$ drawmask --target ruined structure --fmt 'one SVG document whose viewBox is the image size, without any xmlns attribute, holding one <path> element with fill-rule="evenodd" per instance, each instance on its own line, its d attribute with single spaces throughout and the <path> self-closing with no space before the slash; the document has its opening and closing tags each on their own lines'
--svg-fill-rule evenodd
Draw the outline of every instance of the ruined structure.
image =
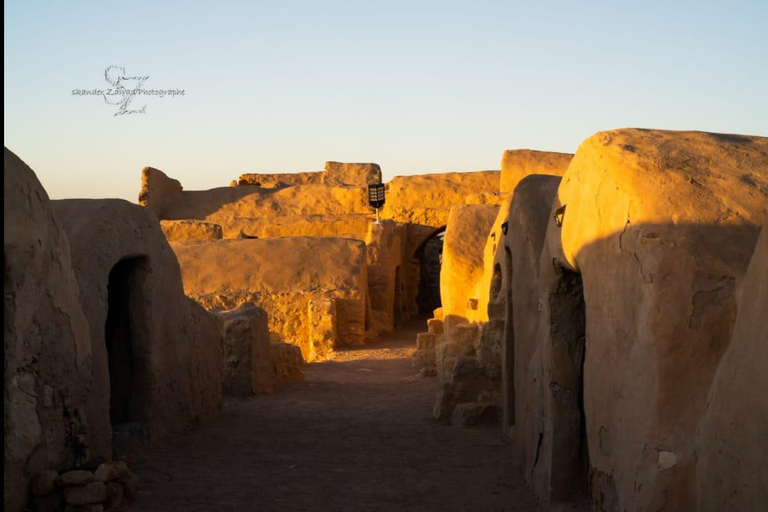
<svg viewBox="0 0 768 512">
<path fill-rule="evenodd" d="M 191 192 L 156 168 L 143 169 L 142 207 L 118 200 L 49 200 L 31 170 L 9 151 L 5 151 L 5 502 L 7 510 L 23 510 L 30 498 L 75 506 L 111 504 L 109 492 L 131 494 L 136 480 L 116 464 L 81 472 L 82 466 L 144 438 L 158 436 L 217 413 L 223 394 L 240 397 L 272 391 L 285 381 L 302 379 L 301 362 L 329 359 L 336 348 L 370 342 L 415 315 L 433 315 L 415 341 L 414 366 L 439 379 L 433 417 L 458 426 L 500 422 L 503 434 L 511 438 L 513 456 L 544 510 L 580 507 L 601 511 L 762 510 L 768 501 L 768 402 L 765 398 L 768 302 L 768 138 L 691 132 L 627 129 L 599 133 L 584 141 L 575 155 L 522 150 L 505 151 L 501 170 L 393 178 L 379 223 L 366 202 L 366 185 L 382 181 L 378 165 L 330 163 L 319 173 L 242 175 L 234 186 Z"/>
<path fill-rule="evenodd" d="M 473 197 L 467 201 L 481 204 L 453 208 L 446 237 L 446 250 L 441 276 L 441 292 L 445 321 L 443 339 L 436 342 L 435 357 L 441 389 L 434 411 L 435 417 L 457 424 L 473 424 L 481 420 L 498 421 L 502 409 L 508 414 L 510 409 L 500 407 L 502 400 L 509 400 L 512 385 L 502 386 L 502 381 L 513 374 L 502 370 L 504 348 L 512 348 L 505 326 L 511 323 L 511 276 L 504 269 L 511 265 L 509 225 L 512 194 L 519 182 L 532 174 L 556 176 L 564 172 L 573 155 L 529 150 L 508 150 L 502 156 L 501 191 L 493 200 L 501 206 L 492 207 Z M 551 201 L 543 204 L 548 214 Z M 420 360 L 429 360 L 425 355 L 419 354 Z M 505 431 L 512 424 L 507 418 Z"/>
<path fill-rule="evenodd" d="M 374 163 L 343 163 L 330 161 L 325 163 L 325 170 L 317 172 L 266 174 L 249 173 L 241 175 L 237 182 L 238 186 L 249 185 L 267 188 L 279 188 L 298 185 L 317 184 L 329 186 L 344 186 L 365 187 L 370 184 L 383 182 L 380 166 Z"/>
<path fill-rule="evenodd" d="M 262 394 L 272 391 L 283 382 L 304 379 L 300 369 L 303 360 L 300 349 L 296 346 L 284 343 L 271 341 L 268 326 L 269 317 L 263 309 L 256 307 L 253 303 L 245 302 L 235 309 L 217 313 L 222 322 L 222 342 L 223 350 L 222 381 L 223 394 L 230 396 L 246 396 L 252 394 Z"/>
<path fill-rule="evenodd" d="M 324 172 L 291 174 L 249 174 L 241 176 L 236 187 L 225 187 L 204 191 L 184 191 L 179 183 L 153 167 L 143 169 L 140 202 L 156 213 L 179 258 L 185 277 L 185 290 L 207 308 L 234 308 L 245 301 L 252 301 L 269 312 L 272 340 L 283 340 L 301 347 L 304 357 L 311 360 L 327 358 L 335 345 L 356 344 L 375 339 L 378 333 L 391 332 L 399 322 L 439 306 L 439 246 L 451 207 L 472 203 L 498 203 L 499 171 L 439 174 L 396 178 L 387 184 L 387 201 L 381 213 L 382 223 L 373 223 L 373 210 L 367 205 L 367 184 L 381 182 L 381 171 L 377 164 L 345 164 L 328 162 Z M 344 252 L 336 254 L 334 247 L 351 247 L 349 240 L 360 240 L 364 259 Z M 200 279 L 207 262 L 219 262 L 232 272 L 210 272 L 211 279 Z M 310 286 L 313 297 L 309 302 L 304 295 L 306 280 L 293 280 L 304 273 L 319 276 Z M 332 284 L 350 272 L 357 284 Z M 297 257 L 278 258 L 279 251 L 291 246 Z M 250 245 L 226 239 L 261 239 Z M 313 257 L 318 251 L 330 251 L 321 261 Z M 267 272 L 268 290 L 263 290 L 260 281 Z M 228 258 L 229 250 L 239 258 L 236 266 Z M 252 276 L 245 280 L 233 277 L 246 274 Z M 294 300 L 300 291 L 303 298 Z"/>
<path fill-rule="evenodd" d="M 335 345 L 352 345 L 364 343 L 366 327 L 366 296 L 367 292 L 366 247 L 362 241 L 327 237 L 287 237 L 261 240 L 229 240 L 173 242 L 173 247 L 182 269 L 185 292 L 208 309 L 233 309 L 246 302 L 253 302 L 267 312 L 273 340 L 290 343 L 300 347 L 305 360 L 324 359 Z M 325 321 L 332 322 L 327 328 Z"/>
<path fill-rule="evenodd" d="M 496 377 L 491 368 L 490 375 L 486 375 L 485 368 L 475 364 L 475 355 L 479 354 L 482 323 L 487 322 L 487 311 L 480 307 L 480 286 L 483 274 L 483 251 L 484 243 L 499 209 L 498 205 L 468 205 L 452 208 L 446 232 L 441 275 L 441 289 L 443 324 L 443 342 L 435 345 L 437 373 L 441 388 L 434 410 L 435 418 L 449 420 L 457 403 L 477 401 L 480 389 L 488 387 L 487 383 L 479 389 L 470 383 L 478 377 L 484 380 Z"/>
</svg>

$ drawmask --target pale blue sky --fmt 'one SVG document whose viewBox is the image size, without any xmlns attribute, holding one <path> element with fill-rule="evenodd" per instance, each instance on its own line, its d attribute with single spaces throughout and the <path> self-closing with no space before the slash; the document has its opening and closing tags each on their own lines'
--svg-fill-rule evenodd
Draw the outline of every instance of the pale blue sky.
<svg viewBox="0 0 768 512">
<path fill-rule="evenodd" d="M 516 147 L 573 152 L 584 139 L 600 130 L 630 126 L 768 135 L 768 1 L 697 1 L 406 1 L 142 2 L 49 2 L 9 0 L 5 1 L 5 143 L 35 170 L 51 197 L 121 197 L 136 201 L 142 167 L 152 165 L 179 179 L 187 190 L 224 186 L 243 172 L 287 172 L 321 170 L 325 160 L 378 162 L 387 180 L 395 175 L 498 168 L 502 150 Z M 185 97 L 135 100 L 133 106 L 147 105 L 147 113 L 116 117 L 100 97 L 74 97 L 72 88 L 107 88 L 103 73 L 108 65 L 125 66 L 127 75 L 149 75 L 144 88 L 184 88 Z"/>
</svg>

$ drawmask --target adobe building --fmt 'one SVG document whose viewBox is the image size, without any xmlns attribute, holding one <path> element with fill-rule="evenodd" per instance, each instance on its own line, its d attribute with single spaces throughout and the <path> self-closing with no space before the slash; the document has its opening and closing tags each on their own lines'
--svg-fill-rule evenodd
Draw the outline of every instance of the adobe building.
<svg viewBox="0 0 768 512">
<path fill-rule="evenodd" d="M 69 242 L 51 208 L 47 194 L 31 169 L 6 147 L 4 153 L 4 497 L 4 511 L 15 512 L 24 510 L 29 501 L 29 484 L 34 475 L 50 467 L 61 469 L 73 466 L 85 460 L 90 444 L 86 397 L 89 391 L 93 364 L 89 324 L 79 300 L 80 291 L 72 267 Z"/>
<path fill-rule="evenodd" d="M 451 208 L 469 202 L 498 203 L 499 171 L 487 171 L 398 177 L 386 184 L 387 198 L 378 224 L 367 200 L 367 185 L 382 183 L 379 165 L 327 162 L 325 171 L 291 174 L 244 174 L 230 186 L 203 191 L 185 191 L 180 183 L 154 168 L 143 169 L 140 203 L 155 213 L 181 264 L 186 293 L 210 310 L 235 308 L 245 302 L 252 302 L 269 312 L 271 338 L 299 346 L 306 361 L 329 358 L 334 346 L 361 344 L 391 330 L 409 317 L 430 312 L 440 305 L 439 279 L 441 242 Z"/>
<path fill-rule="evenodd" d="M 703 133 L 629 129 L 599 133 L 582 143 L 553 195 L 556 178 L 527 178 L 520 183 L 513 198 L 507 236 L 512 258 L 503 270 L 512 286 L 512 308 L 508 309 L 504 358 L 505 424 L 513 426 L 516 455 L 544 508 L 590 499 L 595 510 L 680 510 L 711 509 L 733 489 L 733 483 L 704 488 L 703 481 L 713 482 L 712 459 L 723 456 L 722 412 L 714 410 L 731 385 L 716 379 L 728 351 L 760 351 L 760 326 L 734 328 L 740 308 L 736 292 L 743 284 L 768 208 L 768 138 Z M 729 416 L 748 439 L 762 423 L 737 419 L 749 409 L 761 410 L 759 397 L 748 391 L 743 400 L 729 402 Z M 729 457 L 757 461 L 752 449 L 739 443 L 728 443 Z M 765 472 L 756 469 L 751 478 L 764 490 Z M 758 503 L 763 490 L 746 495 L 744 503 Z M 730 349 L 734 335 L 739 335 L 739 347 L 756 347 Z M 553 200 L 545 218 L 543 202 Z"/>
<path fill-rule="evenodd" d="M 232 394 L 268 392 L 286 380 L 301 379 L 301 354 L 295 346 L 271 343 L 266 327 L 266 313 L 254 307 L 244 308 L 236 314 L 212 314 L 184 294 L 179 263 L 152 211 L 121 200 L 50 200 L 32 170 L 6 147 L 4 151 L 4 281 L 5 296 L 4 331 L 4 510 L 58 510 L 82 502 L 115 509 L 123 496 L 135 496 L 136 478 L 122 462 L 109 463 L 117 455 L 143 441 L 157 438 L 219 413 L 223 387 Z M 255 355 L 233 369 L 233 353 Z M 250 379 L 249 386 L 241 385 L 244 373 Z"/>
<path fill-rule="evenodd" d="M 221 328 L 219 320 L 183 294 L 179 265 L 154 216 L 146 209 L 122 200 L 109 199 L 99 200 L 72 199 L 51 202 L 53 212 L 61 224 L 70 242 L 73 268 L 80 289 L 80 301 L 89 324 L 93 367 L 91 386 L 86 408 L 89 417 L 91 457 L 111 457 L 113 439 L 130 443 L 135 436 L 156 437 L 181 428 L 190 421 L 209 418 L 217 413 L 221 399 L 221 366 L 210 362 L 221 360 Z"/>
</svg>

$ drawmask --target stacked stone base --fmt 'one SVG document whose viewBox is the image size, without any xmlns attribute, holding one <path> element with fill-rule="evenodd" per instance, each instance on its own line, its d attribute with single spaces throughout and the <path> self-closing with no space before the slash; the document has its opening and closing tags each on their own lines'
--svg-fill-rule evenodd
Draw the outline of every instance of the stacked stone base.
<svg viewBox="0 0 768 512">
<path fill-rule="evenodd" d="M 46 470 L 33 477 L 30 490 L 32 495 L 31 510 L 35 512 L 101 512 L 122 509 L 137 496 L 138 477 L 130 471 L 123 461 L 100 464 L 94 472 L 81 469 L 60 473 L 55 470 Z"/>
<path fill-rule="evenodd" d="M 436 419 L 460 426 L 471 426 L 481 424 L 497 424 L 500 418 L 499 393 L 495 390 L 499 389 L 500 374 L 499 367 L 491 363 L 482 364 L 475 356 L 457 355 L 451 367 L 450 377 L 441 383 L 439 394 L 433 410 L 433 415 Z"/>
<path fill-rule="evenodd" d="M 437 374 L 437 363 L 436 348 L 444 343 L 443 326 L 443 321 L 440 309 L 435 310 L 435 318 L 432 318 L 427 321 L 428 332 L 418 333 L 416 342 L 417 348 L 413 356 L 413 367 L 422 369 L 422 375 L 427 375 L 431 376 Z"/>
<path fill-rule="evenodd" d="M 449 340 L 437 345 L 435 352 L 436 358 L 436 370 L 440 388 L 433 412 L 434 418 L 453 425 L 466 426 L 485 424 L 498 424 L 500 417 L 500 385 L 501 373 L 498 358 L 494 356 L 493 344 L 498 342 L 497 325 L 491 323 L 481 324 L 468 322 L 451 326 Z"/>
</svg>

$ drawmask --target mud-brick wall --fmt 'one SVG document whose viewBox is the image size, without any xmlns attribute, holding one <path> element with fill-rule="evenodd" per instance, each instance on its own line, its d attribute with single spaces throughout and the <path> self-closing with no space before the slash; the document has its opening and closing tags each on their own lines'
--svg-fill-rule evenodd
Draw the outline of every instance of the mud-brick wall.
<svg viewBox="0 0 768 512">
<path fill-rule="evenodd" d="M 178 242 L 172 244 L 181 266 L 185 292 L 208 309 L 232 309 L 245 302 L 252 302 L 267 311 L 272 341 L 280 341 L 299 346 L 306 360 L 322 359 L 332 347 L 314 347 L 309 339 L 317 339 L 317 308 L 333 300 L 333 307 L 328 306 L 329 315 L 335 310 L 337 338 L 332 344 L 351 345 L 363 343 L 366 329 L 366 310 L 367 278 L 365 242 L 359 240 L 325 237 L 291 237 L 270 239 L 205 240 Z M 328 340 L 334 338 L 323 335 Z"/>
</svg>

